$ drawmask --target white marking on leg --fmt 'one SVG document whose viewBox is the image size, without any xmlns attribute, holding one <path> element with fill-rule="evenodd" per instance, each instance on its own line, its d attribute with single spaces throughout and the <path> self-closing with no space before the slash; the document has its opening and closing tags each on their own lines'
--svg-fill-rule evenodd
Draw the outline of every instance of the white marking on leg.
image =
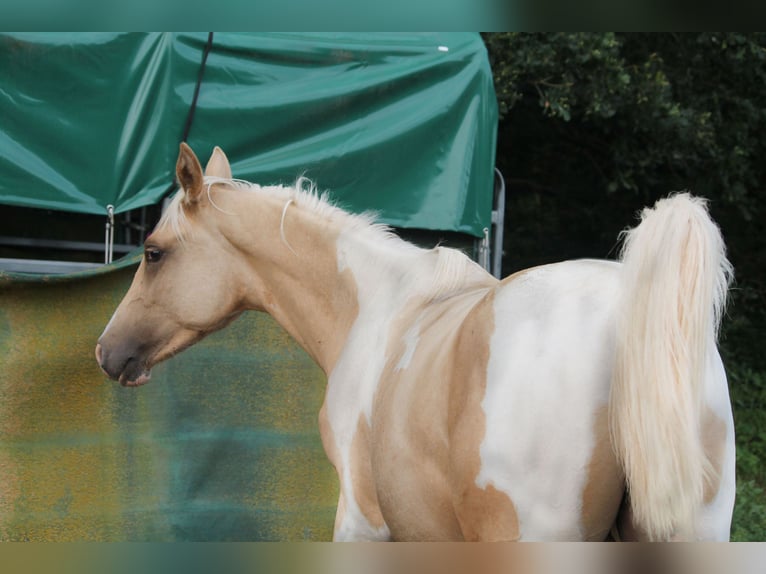
<svg viewBox="0 0 766 574">
<path fill-rule="evenodd" d="M 376 528 L 372 526 L 362 513 L 352 493 L 350 496 L 343 496 L 345 505 L 345 511 L 340 524 L 336 526 L 335 532 L 333 537 L 335 541 L 386 541 L 390 540 L 390 532 L 387 526 Z M 351 486 L 344 487 L 344 491 L 351 490 Z"/>
</svg>

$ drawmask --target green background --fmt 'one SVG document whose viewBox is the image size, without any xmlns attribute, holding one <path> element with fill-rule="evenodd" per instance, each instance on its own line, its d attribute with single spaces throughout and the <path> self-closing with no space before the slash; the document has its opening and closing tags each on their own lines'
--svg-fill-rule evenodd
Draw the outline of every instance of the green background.
<svg viewBox="0 0 766 574">
<path fill-rule="evenodd" d="M 337 497 L 337 480 L 321 446 L 316 418 L 326 389 L 324 374 L 267 314 L 251 313 L 154 370 L 151 382 L 140 388 L 124 388 L 102 376 L 93 356 L 94 343 L 128 286 L 136 267 L 122 263 L 122 267 L 55 280 L 42 278 L 26 281 L 0 273 L 0 397 L 0 541 L 113 541 L 330 540 Z"/>
</svg>

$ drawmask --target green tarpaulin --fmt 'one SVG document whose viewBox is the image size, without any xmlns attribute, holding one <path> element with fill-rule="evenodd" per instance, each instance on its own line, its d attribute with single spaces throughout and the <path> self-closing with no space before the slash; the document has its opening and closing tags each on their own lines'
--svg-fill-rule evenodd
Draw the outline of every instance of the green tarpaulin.
<svg viewBox="0 0 766 574">
<path fill-rule="evenodd" d="M 480 36 L 467 33 L 378 34 L 326 33 L 167 33 L 7 33 L 0 36 L 0 203 L 105 215 L 108 204 L 118 213 L 158 202 L 172 181 L 175 158 L 192 109 L 188 141 L 204 161 L 214 145 L 222 146 L 232 160 L 234 176 L 260 183 L 290 183 L 303 173 L 352 211 L 375 210 L 382 221 L 398 227 L 465 232 L 478 237 L 490 226 L 497 112 L 490 68 Z"/>
</svg>

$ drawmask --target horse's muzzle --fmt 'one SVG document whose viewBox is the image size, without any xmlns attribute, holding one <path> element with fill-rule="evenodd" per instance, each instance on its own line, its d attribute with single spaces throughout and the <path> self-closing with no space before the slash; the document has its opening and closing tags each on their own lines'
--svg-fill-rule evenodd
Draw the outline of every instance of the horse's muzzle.
<svg viewBox="0 0 766 574">
<path fill-rule="evenodd" d="M 97 343 L 95 350 L 96 361 L 104 374 L 111 379 L 118 381 L 121 385 L 131 387 L 143 385 L 148 382 L 151 376 L 151 371 L 145 367 L 144 363 L 133 356 L 122 356 L 118 353 L 111 353 L 104 350 L 101 343 Z"/>
</svg>

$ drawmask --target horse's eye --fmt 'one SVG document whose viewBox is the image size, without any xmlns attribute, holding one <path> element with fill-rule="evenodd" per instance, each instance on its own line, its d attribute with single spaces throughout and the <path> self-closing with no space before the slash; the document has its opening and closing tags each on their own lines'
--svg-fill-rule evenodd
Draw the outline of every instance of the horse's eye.
<svg viewBox="0 0 766 574">
<path fill-rule="evenodd" d="M 147 262 L 152 263 L 156 263 L 161 259 L 163 255 L 163 251 L 157 248 L 150 247 L 145 249 L 145 258 Z"/>
</svg>

